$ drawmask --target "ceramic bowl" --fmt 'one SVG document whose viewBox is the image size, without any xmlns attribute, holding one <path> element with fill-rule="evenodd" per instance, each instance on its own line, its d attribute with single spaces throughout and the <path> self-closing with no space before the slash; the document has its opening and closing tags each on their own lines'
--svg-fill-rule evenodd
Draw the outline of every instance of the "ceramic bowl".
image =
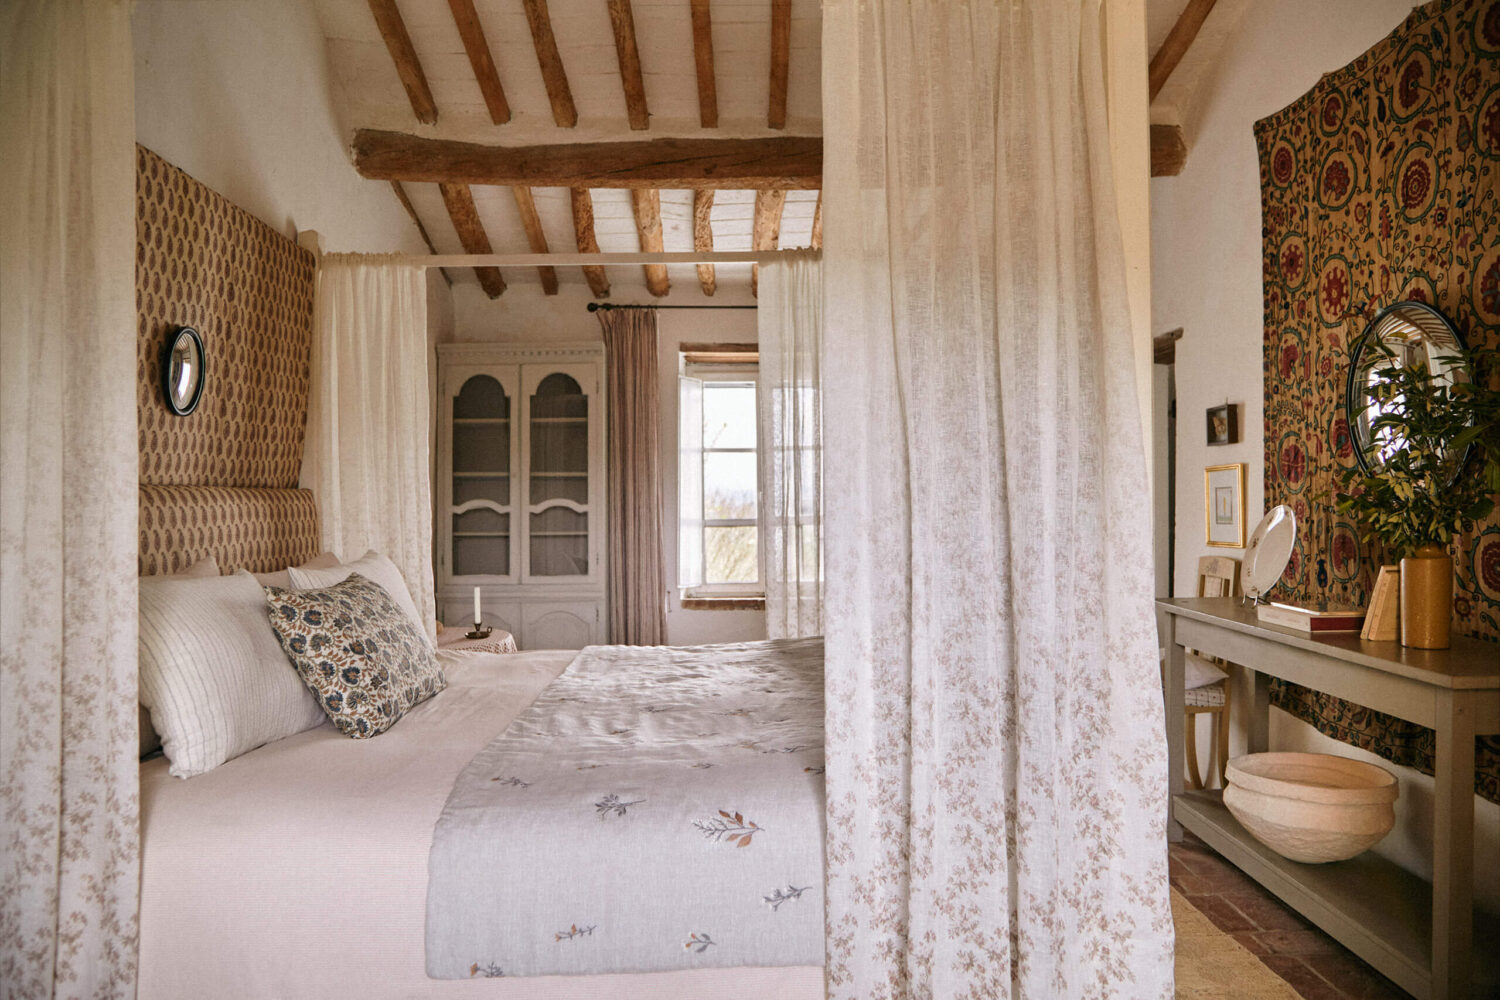
<svg viewBox="0 0 1500 1000">
<path fill-rule="evenodd" d="M 1396 776 L 1376 765 L 1332 755 L 1284 752 L 1245 755 L 1229 761 L 1223 803 L 1252 836 L 1285 858 L 1303 863 L 1320 863 L 1349 859 L 1374 845 L 1388 833 L 1394 824 L 1393 804 L 1399 795 Z"/>
</svg>

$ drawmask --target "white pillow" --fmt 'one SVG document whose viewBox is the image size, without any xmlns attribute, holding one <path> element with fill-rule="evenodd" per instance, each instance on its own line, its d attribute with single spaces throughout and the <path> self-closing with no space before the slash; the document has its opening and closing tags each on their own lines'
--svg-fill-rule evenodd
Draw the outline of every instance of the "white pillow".
<svg viewBox="0 0 1500 1000">
<path fill-rule="evenodd" d="M 142 578 L 139 589 L 139 660 L 141 701 L 149 710 L 153 727 L 161 735 L 170 773 L 181 778 L 200 774 L 254 748 L 322 724 L 324 716 L 281 649 L 271 627 L 264 591 L 247 571 L 230 576 L 188 580 Z"/>
<path fill-rule="evenodd" d="M 292 587 L 289 574 L 291 566 L 278 571 L 252 574 L 260 585 L 288 589 Z M 338 557 L 331 552 L 323 552 L 297 567 L 304 570 L 317 569 L 325 569 L 338 566 L 340 562 Z"/>
<path fill-rule="evenodd" d="M 1210 659 L 1195 653 L 1185 653 L 1184 661 L 1185 690 L 1192 690 L 1218 682 L 1228 677 L 1227 672 Z"/>
<path fill-rule="evenodd" d="M 144 705 L 138 704 L 138 724 L 139 756 L 144 757 L 162 747 L 161 738 L 152 727 L 150 717 Z M 152 579 L 197 579 L 220 576 L 220 570 L 214 558 L 210 556 L 193 563 L 178 574 L 154 574 Z"/>
<path fill-rule="evenodd" d="M 354 573 L 358 573 L 386 590 L 395 602 L 410 618 L 429 646 L 435 648 L 432 624 L 425 621 L 418 610 L 400 571 L 388 558 L 371 549 L 358 560 L 327 569 L 313 569 L 302 567 L 292 567 L 288 570 L 293 589 L 301 590 L 326 588 L 342 582 Z"/>
</svg>

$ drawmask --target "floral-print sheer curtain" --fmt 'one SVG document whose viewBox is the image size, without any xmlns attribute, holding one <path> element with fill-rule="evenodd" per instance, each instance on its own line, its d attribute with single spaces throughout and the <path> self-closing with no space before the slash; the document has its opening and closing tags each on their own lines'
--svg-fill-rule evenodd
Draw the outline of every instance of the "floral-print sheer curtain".
<svg viewBox="0 0 1500 1000">
<path fill-rule="evenodd" d="M 825 368 L 838 374 L 824 381 L 827 596 L 827 980 L 830 998 L 976 997 L 1165 999 L 1172 995 L 1173 942 L 1165 867 L 1166 759 L 1152 607 L 1149 491 L 1108 138 L 1099 0 L 826 0 L 822 51 L 838 54 L 838 72 L 824 71 Z"/>
<path fill-rule="evenodd" d="M 0 227 L 0 620 L 0 997 L 134 997 L 135 990 L 138 883 L 138 770 L 136 643 L 137 477 L 134 116 L 130 5 L 127 0 L 17 0 L 0 6 Z"/>
<path fill-rule="evenodd" d="M 767 635 L 772 639 L 821 635 L 823 630 L 821 349 L 823 290 L 821 261 L 814 255 L 790 255 L 761 266 L 758 317 L 758 418 L 761 440 L 758 454 L 760 489 L 758 509 L 764 573 Z"/>
</svg>

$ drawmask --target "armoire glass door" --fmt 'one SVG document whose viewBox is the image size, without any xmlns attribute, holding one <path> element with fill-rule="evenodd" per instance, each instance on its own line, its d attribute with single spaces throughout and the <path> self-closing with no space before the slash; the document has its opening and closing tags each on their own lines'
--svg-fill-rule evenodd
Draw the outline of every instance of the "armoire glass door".
<svg viewBox="0 0 1500 1000">
<path fill-rule="evenodd" d="M 454 576 L 512 576 L 511 495 L 511 402 L 499 380 L 483 373 L 467 379 L 453 400 L 452 429 L 451 535 L 451 569 Z"/>
<path fill-rule="evenodd" d="M 589 399 L 574 376 L 556 371 L 541 379 L 528 401 L 529 427 L 529 547 L 527 572 L 532 577 L 586 576 L 590 573 L 589 446 Z"/>
</svg>

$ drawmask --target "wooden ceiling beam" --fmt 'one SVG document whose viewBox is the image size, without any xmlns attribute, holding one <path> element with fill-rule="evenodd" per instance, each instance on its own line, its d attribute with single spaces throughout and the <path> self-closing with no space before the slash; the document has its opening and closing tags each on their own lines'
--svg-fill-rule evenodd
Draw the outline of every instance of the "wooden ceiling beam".
<svg viewBox="0 0 1500 1000">
<path fill-rule="evenodd" d="M 713 252 L 713 235 L 711 225 L 711 212 L 714 199 L 714 191 L 710 189 L 701 189 L 694 192 L 693 209 L 693 221 L 694 251 Z M 713 296 L 716 290 L 716 275 L 713 263 L 701 263 L 696 266 L 701 290 L 705 296 Z"/>
<path fill-rule="evenodd" d="M 473 71 L 493 123 L 497 125 L 505 124 L 511 117 L 511 111 L 507 101 L 480 21 L 473 0 L 448 0 L 453 17 Z"/>
<path fill-rule="evenodd" d="M 529 247 L 533 253 L 545 254 L 550 252 L 530 187 L 513 187 L 512 191 L 528 241 Z M 556 295 L 558 291 L 558 280 L 555 267 L 543 266 L 537 268 L 545 295 Z"/>
<path fill-rule="evenodd" d="M 438 114 L 431 91 L 395 0 L 367 0 L 369 8 L 389 52 L 416 117 L 424 124 L 436 124 Z"/>
<path fill-rule="evenodd" d="M 769 128 L 780 129 L 785 127 L 787 115 L 787 100 L 789 77 L 789 62 L 791 15 L 791 0 L 772 0 L 771 35 L 771 56 L 768 122 Z"/>
<path fill-rule="evenodd" d="M 779 238 L 779 232 L 786 199 L 785 191 L 760 190 L 756 192 L 752 239 L 752 249 L 756 251 L 769 251 L 777 249 Z M 752 266 L 751 283 L 752 294 L 758 296 L 758 265 Z"/>
<path fill-rule="evenodd" d="M 603 188 L 819 189 L 821 185 L 822 137 L 783 136 L 754 139 L 693 139 L 669 138 L 641 141 L 519 147 L 494 146 L 425 138 L 402 133 L 360 129 L 352 142 L 355 166 L 362 176 L 374 179 L 446 183 Z"/>
<path fill-rule="evenodd" d="M 712 26 L 710 0 L 691 0 L 691 15 L 697 84 L 700 108 L 700 125 L 704 128 L 716 128 L 718 124 L 718 112 L 712 36 Z"/>
<path fill-rule="evenodd" d="M 660 215 L 660 197 L 657 189 L 631 189 L 631 199 L 642 253 L 658 253 L 663 251 L 663 236 Z M 656 297 L 665 297 L 669 291 L 669 283 L 666 265 L 646 264 L 644 268 L 648 293 Z"/>
<path fill-rule="evenodd" d="M 815 207 L 810 243 L 811 249 L 822 250 L 823 223 L 822 216 L 822 192 L 820 189 Z"/>
<path fill-rule="evenodd" d="M 608 0 L 608 7 L 631 130 L 646 130 L 649 126 L 649 116 L 630 0 Z"/>
<path fill-rule="evenodd" d="M 1180 127 L 1174 125 L 1152 124 L 1150 128 L 1150 157 L 1152 177 L 1174 176 L 1180 173 L 1185 164 L 1187 149 Z"/>
<path fill-rule="evenodd" d="M 443 183 L 439 185 L 445 205 L 464 250 L 470 254 L 489 254 L 493 252 L 488 238 L 478 214 L 470 189 L 467 185 Z M 482 287 L 492 300 L 505 292 L 506 285 L 497 267 L 476 267 L 474 271 Z"/>
<path fill-rule="evenodd" d="M 1149 100 L 1154 101 L 1175 69 L 1194 41 L 1207 17 L 1214 7 L 1217 0 L 1189 0 L 1159 49 L 1151 59 L 1148 70 Z"/>
<path fill-rule="evenodd" d="M 545 87 L 547 91 L 555 123 L 559 127 L 575 127 L 578 116 L 567 77 L 551 26 L 547 0 L 523 0 L 524 7 Z"/>
<path fill-rule="evenodd" d="M 389 182 L 399 201 L 415 225 L 424 243 L 431 254 L 436 255 L 438 252 L 425 227 L 410 200 L 401 183 L 393 180 Z M 439 268 L 447 284 L 451 287 L 453 279 L 446 268 Z"/>
<path fill-rule="evenodd" d="M 580 253 L 600 253 L 595 231 L 592 198 L 587 188 L 570 188 L 570 196 L 577 248 Z M 607 298 L 610 290 L 605 267 L 584 265 L 582 269 L 594 296 L 598 298 Z"/>
</svg>

